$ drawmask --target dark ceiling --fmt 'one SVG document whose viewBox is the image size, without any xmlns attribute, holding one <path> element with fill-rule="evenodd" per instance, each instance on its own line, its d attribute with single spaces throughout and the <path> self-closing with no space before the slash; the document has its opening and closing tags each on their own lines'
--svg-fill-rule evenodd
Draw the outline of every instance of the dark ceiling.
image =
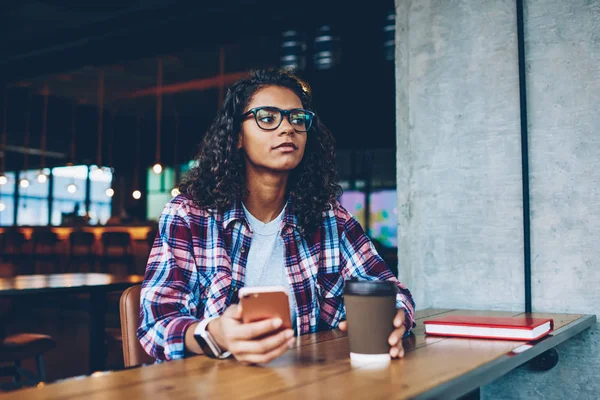
<svg viewBox="0 0 600 400">
<path fill-rule="evenodd" d="M 9 82 L 50 73 L 58 73 L 87 65 L 101 65 L 118 60 L 135 60 L 149 56 L 172 53 L 182 49 L 238 43 L 240 38 L 270 35 L 285 28 L 310 26 L 332 18 L 327 15 L 336 16 L 334 3 L 319 4 L 316 0 L 304 0 L 301 5 L 291 4 L 284 6 L 280 2 L 270 1 L 231 0 L 227 1 L 141 0 L 4 0 L 0 4 L 0 33 L 4 39 L 0 43 L 0 67 L 4 71 L 1 79 Z"/>
<path fill-rule="evenodd" d="M 313 86 L 317 111 L 336 136 L 339 148 L 394 147 L 394 97 L 393 62 L 384 61 L 382 55 L 382 33 L 386 13 L 393 8 L 393 1 L 376 2 L 368 7 L 362 5 L 350 6 L 345 2 L 322 2 L 307 0 L 297 4 L 268 1 L 233 0 L 225 2 L 166 0 L 21 0 L 4 0 L 0 6 L 0 34 L 4 39 L 0 43 L 0 81 L 7 89 L 7 128 L 9 145 L 22 148 L 7 154 L 7 169 L 23 168 L 23 147 L 40 149 L 42 126 L 43 94 L 48 92 L 47 149 L 61 156 L 47 158 L 47 164 L 63 164 L 68 161 L 71 137 L 76 138 L 76 162 L 96 162 L 97 156 L 98 99 L 103 98 L 103 122 L 102 161 L 118 168 L 132 168 L 137 128 L 141 129 L 142 164 L 153 164 L 155 152 L 157 70 L 160 61 L 163 68 L 163 86 L 174 90 L 163 95 L 162 142 L 161 157 L 167 163 L 176 158 L 180 161 L 192 157 L 199 139 L 215 114 L 222 89 L 252 68 L 279 65 L 281 31 L 292 28 L 313 34 L 321 24 L 330 24 L 341 39 L 342 61 L 333 71 L 306 70 L 302 74 Z M 29 109 L 30 141 L 26 144 L 24 134 Z M 27 161 L 29 166 L 39 165 L 40 158 L 32 153 Z M 103 96 L 99 97 L 100 75 L 104 79 Z M 174 139 L 174 127 L 178 126 L 178 137 Z M 74 121 L 76 135 L 71 135 Z"/>
</svg>

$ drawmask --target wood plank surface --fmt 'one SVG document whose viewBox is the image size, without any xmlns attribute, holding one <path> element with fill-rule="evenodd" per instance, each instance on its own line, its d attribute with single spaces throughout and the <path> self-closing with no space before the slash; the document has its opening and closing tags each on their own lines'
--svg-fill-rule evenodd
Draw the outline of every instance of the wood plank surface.
<svg viewBox="0 0 600 400">
<path fill-rule="evenodd" d="M 336 330 L 307 335 L 297 338 L 295 347 L 270 364 L 261 366 L 248 366 L 233 360 L 218 361 L 201 356 L 122 371 L 95 374 L 81 379 L 71 379 L 38 388 L 26 389 L 0 396 L 7 399 L 105 399 L 124 398 L 128 400 L 166 398 L 186 399 L 213 398 L 255 399 L 260 398 L 342 398 L 399 399 L 408 398 L 436 387 L 503 356 L 525 342 L 511 341 L 424 337 L 422 321 L 430 317 L 453 313 L 465 315 L 519 315 L 519 312 L 456 310 L 424 310 L 417 313 L 417 325 L 412 336 L 405 339 L 406 355 L 403 360 L 394 360 L 388 368 L 379 370 L 351 367 L 349 360 L 348 340 L 345 333 Z M 532 317 L 554 317 L 556 329 L 575 321 L 582 316 L 567 314 L 543 314 L 533 313 Z"/>
<path fill-rule="evenodd" d="M 423 327 L 421 323 L 415 329 L 416 342 L 412 348 L 405 345 L 407 352 L 404 359 L 394 361 L 388 370 L 370 370 L 362 368 L 351 368 L 347 373 L 334 376 L 295 390 L 292 397 L 289 390 L 276 393 L 268 398 L 345 398 L 355 396 L 359 398 L 366 397 L 370 399 L 403 399 L 413 397 L 444 382 L 448 381 L 496 359 L 525 344 L 527 342 L 453 338 L 428 337 L 423 334 Z M 526 315 L 539 318 L 554 318 L 554 329 L 558 329 L 582 317 L 576 314 L 523 313 L 517 312 L 466 310 L 454 310 L 442 314 L 498 316 Z"/>
</svg>

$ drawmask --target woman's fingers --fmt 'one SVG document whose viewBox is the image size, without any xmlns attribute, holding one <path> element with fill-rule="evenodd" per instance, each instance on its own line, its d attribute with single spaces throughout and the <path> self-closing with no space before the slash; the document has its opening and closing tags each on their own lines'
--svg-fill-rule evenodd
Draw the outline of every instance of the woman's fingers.
<svg viewBox="0 0 600 400">
<path fill-rule="evenodd" d="M 267 335 L 281 328 L 282 320 L 278 318 L 274 318 L 261 321 L 243 324 L 240 324 L 232 328 L 229 336 L 230 340 L 247 340 L 254 339 L 261 336 Z"/>
<path fill-rule="evenodd" d="M 390 346 L 394 346 L 398 343 L 402 344 L 401 343 L 402 338 L 405 332 L 406 332 L 406 328 L 402 326 L 401 328 L 397 329 L 394 330 L 390 335 L 388 339 L 388 342 Z"/>
<path fill-rule="evenodd" d="M 276 334 L 271 335 L 261 340 L 254 340 L 236 341 L 232 346 L 235 354 L 266 354 L 282 346 L 287 346 L 289 341 L 293 338 L 294 332 L 291 330 L 285 330 Z"/>
<path fill-rule="evenodd" d="M 265 354 L 242 354 L 238 357 L 237 355 L 236 358 L 240 361 L 247 362 L 253 364 L 260 364 L 267 363 L 275 359 L 283 354 L 288 350 L 290 345 L 294 342 L 295 338 L 291 338 L 286 341 L 280 346 L 275 348 L 269 352 Z"/>
</svg>

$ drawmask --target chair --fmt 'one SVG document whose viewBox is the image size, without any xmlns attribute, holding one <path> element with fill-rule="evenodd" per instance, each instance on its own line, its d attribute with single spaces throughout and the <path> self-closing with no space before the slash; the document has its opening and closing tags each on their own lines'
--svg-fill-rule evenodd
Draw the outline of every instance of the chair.
<svg viewBox="0 0 600 400">
<path fill-rule="evenodd" d="M 0 367 L 0 376 L 13 376 L 15 386 L 28 385 L 35 385 L 40 382 L 44 382 L 46 378 L 43 355 L 48 351 L 54 348 L 56 344 L 52 337 L 47 335 L 30 333 L 19 333 L 5 337 L 0 345 L 0 363 L 11 363 L 14 365 Z M 36 363 L 37 375 L 21 367 L 21 361 L 31 358 L 35 358 Z M 21 381 L 22 377 L 26 377 L 27 380 Z"/>
<path fill-rule="evenodd" d="M 132 251 L 131 235 L 127 232 L 104 232 L 101 237 L 102 249 L 101 264 L 101 268 L 104 272 L 108 272 L 109 266 L 111 264 L 121 264 L 126 266 L 128 274 L 135 274 L 135 258 Z"/>
<path fill-rule="evenodd" d="M 153 364 L 155 360 L 145 352 L 138 339 L 137 334 L 137 330 L 139 322 L 140 308 L 141 285 L 136 285 L 130 287 L 124 291 L 120 299 L 120 311 L 121 331 L 124 363 L 125 367 L 131 367 L 144 364 Z"/>
<path fill-rule="evenodd" d="M 0 255 L 2 261 L 16 263 L 22 266 L 22 263 L 28 255 L 24 248 L 27 242 L 25 236 L 18 227 L 6 227 L 2 237 L 2 252 Z"/>
<path fill-rule="evenodd" d="M 40 382 L 44 382 L 46 378 L 45 374 L 44 361 L 43 355 L 48 351 L 54 348 L 56 344 L 52 337 L 43 334 L 27 333 L 18 333 L 7 336 L 4 330 L 5 322 L 11 315 L 14 311 L 13 304 L 11 299 L 0 299 L 0 321 L 4 322 L 0 326 L 0 363 L 8 363 L 13 365 L 4 366 L 0 366 L 0 376 L 13 376 L 13 384 L 4 383 L 0 385 L 0 389 L 14 389 L 26 385 L 35 385 Z M 0 277 L 8 277 L 15 275 L 15 267 L 10 264 L 4 263 L 0 265 Z M 29 358 L 34 358 L 36 362 L 37 375 L 21 367 L 21 362 Z"/>
<path fill-rule="evenodd" d="M 32 249 L 31 255 L 33 263 L 37 272 L 42 272 L 38 265 L 40 263 L 50 265 L 52 269 L 50 272 L 60 272 L 60 254 L 57 250 L 60 241 L 56 233 L 49 229 L 38 228 L 34 230 L 31 237 Z"/>
<path fill-rule="evenodd" d="M 95 236 L 92 232 L 88 232 L 79 230 L 75 230 L 69 234 L 69 251 L 68 260 L 65 268 L 66 272 L 70 272 L 73 263 L 77 264 L 74 272 L 81 272 L 79 267 L 83 264 L 87 264 L 90 271 L 95 271 L 95 266 L 96 256 L 94 249 Z"/>
</svg>

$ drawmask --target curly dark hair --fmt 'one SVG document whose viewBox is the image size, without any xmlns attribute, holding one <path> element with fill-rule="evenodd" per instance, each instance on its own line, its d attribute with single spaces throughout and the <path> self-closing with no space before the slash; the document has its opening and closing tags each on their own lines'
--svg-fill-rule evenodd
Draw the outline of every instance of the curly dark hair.
<svg viewBox="0 0 600 400">
<path fill-rule="evenodd" d="M 238 134 L 241 128 L 240 116 L 256 92 L 267 86 L 276 86 L 290 89 L 299 97 L 304 108 L 311 110 L 311 90 L 308 84 L 287 70 L 273 69 L 263 69 L 250 72 L 249 77 L 236 82 L 228 89 L 222 105 L 215 118 L 202 140 L 199 152 L 195 159 L 196 165 L 187 173 L 179 187 L 180 192 L 188 195 L 198 205 L 206 209 L 215 209 L 222 212 L 232 207 L 238 199 L 243 200 L 248 194 L 245 182 L 245 166 L 243 150 L 237 148 Z M 316 114 L 310 129 L 307 133 L 307 143 L 302 161 L 290 174 L 286 188 L 288 197 L 291 202 L 301 230 L 306 234 L 313 233 L 320 225 L 325 211 L 331 208 L 343 191 L 338 183 L 335 161 L 335 146 L 333 137 Z"/>
</svg>

